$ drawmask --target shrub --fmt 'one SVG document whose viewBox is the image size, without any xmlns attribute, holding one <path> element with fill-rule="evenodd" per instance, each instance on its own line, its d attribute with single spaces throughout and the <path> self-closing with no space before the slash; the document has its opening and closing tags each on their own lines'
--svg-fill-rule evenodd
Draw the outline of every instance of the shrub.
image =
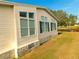
<svg viewBox="0 0 79 59">
<path fill-rule="evenodd" d="M 72 31 L 74 31 L 79 32 L 79 26 L 73 26 L 71 27 Z"/>
<path fill-rule="evenodd" d="M 79 32 L 79 26 L 77 25 L 75 26 L 71 26 L 58 28 L 58 31 L 62 31 L 63 33 L 63 31 L 67 32 L 71 32 L 71 31 L 75 32 Z"/>
</svg>

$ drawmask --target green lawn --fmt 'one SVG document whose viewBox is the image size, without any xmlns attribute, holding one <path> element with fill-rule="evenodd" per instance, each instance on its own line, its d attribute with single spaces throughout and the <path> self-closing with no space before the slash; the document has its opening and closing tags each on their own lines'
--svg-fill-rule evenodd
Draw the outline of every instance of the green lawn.
<svg viewBox="0 0 79 59">
<path fill-rule="evenodd" d="M 29 53 L 21 57 L 20 59 L 79 59 L 79 32 L 66 32 L 62 33 L 61 35 L 59 35 L 53 39 L 52 37 L 51 40 L 37 48 L 34 49 Z"/>
</svg>

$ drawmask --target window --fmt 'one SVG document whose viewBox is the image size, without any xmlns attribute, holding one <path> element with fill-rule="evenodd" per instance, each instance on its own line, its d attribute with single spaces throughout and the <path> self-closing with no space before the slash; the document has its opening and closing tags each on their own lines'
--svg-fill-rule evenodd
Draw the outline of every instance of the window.
<svg viewBox="0 0 79 59">
<path fill-rule="evenodd" d="M 21 36 L 27 36 L 28 34 L 28 23 L 27 19 L 20 19 L 20 24 L 21 32 Z"/>
<path fill-rule="evenodd" d="M 51 31 L 53 31 L 54 27 L 53 29 L 54 23 L 51 23 Z"/>
<path fill-rule="evenodd" d="M 54 30 L 56 30 L 56 23 L 54 23 Z"/>
<path fill-rule="evenodd" d="M 41 16 L 41 21 L 45 21 L 46 22 L 47 21 L 47 17 L 43 16 Z"/>
<path fill-rule="evenodd" d="M 41 16 L 41 21 L 39 22 L 40 26 L 40 33 L 47 32 L 49 31 L 49 22 L 47 22 L 47 17 L 43 16 Z"/>
<path fill-rule="evenodd" d="M 34 13 L 29 13 L 29 25 L 30 35 L 36 34 L 35 33 L 35 22 L 34 17 Z"/>
<path fill-rule="evenodd" d="M 56 23 L 51 23 L 51 31 L 56 30 Z"/>
<path fill-rule="evenodd" d="M 20 17 L 27 17 L 27 12 L 20 12 Z"/>
<path fill-rule="evenodd" d="M 43 16 L 41 16 L 41 20 L 44 21 L 45 19 L 45 17 Z"/>
<path fill-rule="evenodd" d="M 44 17 L 44 21 L 47 21 L 47 17 Z"/>
<path fill-rule="evenodd" d="M 49 31 L 49 22 L 47 22 L 45 23 L 46 27 L 46 32 Z"/>
<path fill-rule="evenodd" d="M 29 20 L 29 24 L 30 34 L 31 35 L 35 34 L 35 21 L 33 20 Z"/>
<path fill-rule="evenodd" d="M 28 36 L 28 32 L 30 36 L 31 35 L 35 34 L 35 26 L 34 13 L 30 12 L 32 13 L 28 12 L 20 12 L 20 23 L 21 35 L 22 37 L 27 36 Z M 28 15 L 27 16 L 27 14 L 28 14 Z M 27 17 L 28 17 L 28 18 L 27 19 Z M 28 31 L 28 30 L 29 30 L 30 31 Z"/>
<path fill-rule="evenodd" d="M 44 27 L 44 22 L 41 22 L 40 20 L 40 33 L 43 33 L 45 28 L 44 29 L 45 25 Z"/>
<path fill-rule="evenodd" d="M 34 13 L 29 13 L 29 18 L 34 18 Z"/>
<path fill-rule="evenodd" d="M 49 22 L 48 24 L 48 31 L 50 31 Z"/>
</svg>

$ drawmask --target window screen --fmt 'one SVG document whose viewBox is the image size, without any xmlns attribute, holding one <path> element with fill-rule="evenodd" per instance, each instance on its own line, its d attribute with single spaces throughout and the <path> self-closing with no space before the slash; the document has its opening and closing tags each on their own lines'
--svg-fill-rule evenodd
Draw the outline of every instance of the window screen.
<svg viewBox="0 0 79 59">
<path fill-rule="evenodd" d="M 21 32 L 21 36 L 27 36 L 28 34 L 28 24 L 27 19 L 20 19 L 20 24 Z"/>
<path fill-rule="evenodd" d="M 49 30 L 49 22 L 45 22 L 46 27 L 45 25 L 46 29 L 46 32 L 50 31 Z"/>
<path fill-rule="evenodd" d="M 35 21 L 33 20 L 29 20 L 29 25 L 30 35 L 36 34 L 35 33 Z"/>
<path fill-rule="evenodd" d="M 40 33 L 43 33 L 45 30 L 44 22 L 41 22 L 40 20 Z"/>
</svg>

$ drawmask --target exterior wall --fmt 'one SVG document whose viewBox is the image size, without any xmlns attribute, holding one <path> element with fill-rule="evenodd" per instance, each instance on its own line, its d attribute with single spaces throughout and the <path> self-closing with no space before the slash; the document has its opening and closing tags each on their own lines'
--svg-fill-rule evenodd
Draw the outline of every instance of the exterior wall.
<svg viewBox="0 0 79 59">
<path fill-rule="evenodd" d="M 33 49 L 39 46 L 39 42 L 34 42 L 30 44 L 29 44 L 18 49 L 18 56 L 21 56 L 29 52 Z M 33 45 L 32 48 L 27 48 L 30 47 L 28 46 L 32 44 Z"/>
<path fill-rule="evenodd" d="M 49 19 L 46 21 L 51 22 L 51 19 L 53 19 L 53 23 L 54 21 L 57 25 L 56 19 L 55 21 L 52 16 L 51 16 L 44 10 L 40 9 L 36 9 L 36 7 L 28 5 L 24 6 L 26 5 L 17 5 L 15 4 L 14 6 L 10 5 L 0 5 L 0 58 L 3 59 L 11 59 L 11 57 L 14 57 L 15 53 L 17 58 L 18 54 L 20 57 L 23 53 L 24 54 L 25 51 L 30 50 L 29 46 L 33 44 L 34 46 L 33 45 L 34 48 L 38 46 L 39 46 L 39 41 L 45 42 L 46 41 L 50 38 L 50 36 L 58 35 L 57 34 L 57 30 L 50 32 L 45 32 L 40 34 L 39 23 L 41 16 L 45 16 Z M 35 35 L 31 35 L 30 37 L 30 35 L 26 37 L 21 37 L 20 22 L 20 18 L 19 13 L 20 11 L 29 12 L 34 12 L 35 16 L 34 14 L 35 24 Z M 7 57 L 4 57 L 5 56 Z"/>
<path fill-rule="evenodd" d="M 17 25 L 17 32 L 18 38 L 17 36 L 18 49 L 28 45 L 30 44 L 38 41 L 37 32 L 37 27 L 36 23 L 37 25 L 37 20 L 36 7 L 30 6 L 26 5 L 28 6 L 16 5 L 15 7 L 16 19 L 17 23 L 16 21 Z M 21 33 L 19 32 L 21 32 L 20 27 L 20 18 L 19 13 L 20 11 L 29 12 L 34 12 L 35 16 L 34 14 L 35 26 L 35 34 L 30 36 L 30 35 L 26 37 L 21 37 Z"/>
<path fill-rule="evenodd" d="M 15 39 L 15 31 L 14 28 L 15 30 L 14 25 L 14 17 L 13 10 L 13 6 L 1 5 L 0 6 L 0 54 L 7 52 L 10 50 L 13 50 L 14 49 Z"/>
<path fill-rule="evenodd" d="M 41 16 L 43 16 L 47 17 L 47 20 L 49 23 L 52 22 L 56 23 L 56 26 L 57 26 L 57 21 L 49 14 L 44 10 L 42 9 L 37 9 L 37 14 L 38 26 L 39 30 L 38 28 L 38 37 L 40 42 L 41 40 L 41 43 L 46 41 L 52 36 L 58 35 L 57 34 L 57 29 L 53 31 L 48 32 L 40 33 L 40 29 L 39 22 L 41 20 Z M 51 21 L 51 19 L 52 19 L 52 20 Z M 49 26 L 50 28 L 50 25 Z M 57 27 L 56 27 L 56 28 L 57 28 Z"/>
<path fill-rule="evenodd" d="M 14 57 L 14 50 L 10 50 L 4 53 L 0 54 L 0 59 L 13 59 Z"/>
</svg>

